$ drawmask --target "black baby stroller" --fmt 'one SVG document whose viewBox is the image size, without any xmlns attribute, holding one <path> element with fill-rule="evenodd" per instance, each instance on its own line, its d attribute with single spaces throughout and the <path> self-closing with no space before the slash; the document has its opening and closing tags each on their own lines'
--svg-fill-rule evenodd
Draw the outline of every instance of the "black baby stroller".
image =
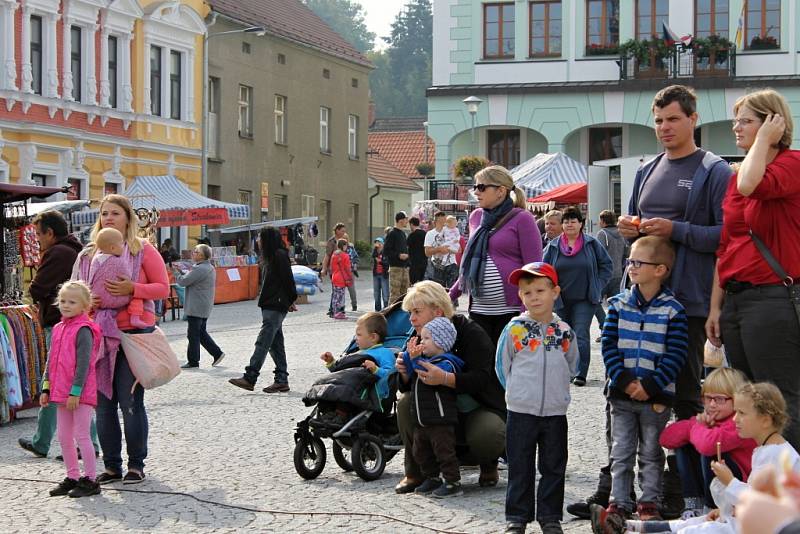
<svg viewBox="0 0 800 534">
<path fill-rule="evenodd" d="M 360 367 L 364 360 L 371 357 L 359 352 L 354 338 L 331 369 L 332 373 L 316 381 L 303 399 L 304 404 L 315 407 L 308 417 L 297 424 L 295 434 L 294 465 L 299 475 L 306 479 L 313 479 L 319 476 L 325 467 L 327 454 L 323 439 L 331 438 L 334 460 L 344 471 L 355 471 L 362 479 L 369 481 L 378 479 L 384 471 L 386 463 L 403 448 L 397 427 L 395 406 L 397 386 L 397 373 L 390 375 L 390 393 L 387 399 L 379 401 L 375 384 L 378 379 L 374 374 Z M 397 302 L 380 312 L 387 318 L 388 332 L 383 346 L 398 351 L 404 347 L 413 332 L 408 313 L 402 310 L 401 303 Z M 349 408 L 347 416 L 342 417 L 338 410 L 343 404 Z"/>
</svg>

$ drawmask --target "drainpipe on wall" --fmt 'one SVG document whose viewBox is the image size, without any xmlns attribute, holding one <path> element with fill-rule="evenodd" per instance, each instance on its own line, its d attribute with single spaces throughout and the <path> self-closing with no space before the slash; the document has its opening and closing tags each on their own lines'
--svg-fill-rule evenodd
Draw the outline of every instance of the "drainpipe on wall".
<svg viewBox="0 0 800 534">
<path fill-rule="evenodd" d="M 376 185 L 376 193 L 369 197 L 369 226 L 370 244 L 372 244 L 374 240 L 372 233 L 373 229 L 373 199 L 380 194 L 380 185 Z"/>
</svg>

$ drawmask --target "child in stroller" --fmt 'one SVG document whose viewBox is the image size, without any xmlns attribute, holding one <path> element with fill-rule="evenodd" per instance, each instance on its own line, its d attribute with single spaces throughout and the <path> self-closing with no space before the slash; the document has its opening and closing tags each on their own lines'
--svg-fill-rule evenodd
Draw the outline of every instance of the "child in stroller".
<svg viewBox="0 0 800 534">
<path fill-rule="evenodd" d="M 316 405 L 311 414 L 297 425 L 295 436 L 294 464 L 298 474 L 307 479 L 317 478 L 325 467 L 326 451 L 322 438 L 331 438 L 333 455 L 338 465 L 346 471 L 354 470 L 363 480 L 374 480 L 380 477 L 387 463 L 403 446 L 397 430 L 394 408 L 396 393 L 396 374 L 394 370 L 395 352 L 405 345 L 413 330 L 406 312 L 397 303 L 379 312 L 370 312 L 361 317 L 356 325 L 356 335 L 342 357 L 337 360 L 328 352 L 320 356 L 332 373 L 316 381 L 302 400 L 308 406 Z M 349 460 L 346 455 L 347 449 L 351 452 Z"/>
</svg>

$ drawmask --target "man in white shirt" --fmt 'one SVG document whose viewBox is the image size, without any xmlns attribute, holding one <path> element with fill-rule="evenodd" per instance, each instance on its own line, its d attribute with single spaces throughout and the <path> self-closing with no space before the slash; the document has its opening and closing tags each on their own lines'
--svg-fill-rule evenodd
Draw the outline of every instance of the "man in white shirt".
<svg viewBox="0 0 800 534">
<path fill-rule="evenodd" d="M 434 228 L 426 233 L 424 244 L 425 255 L 429 258 L 425 278 L 436 282 L 448 289 L 454 284 L 458 277 L 458 267 L 455 256 L 460 251 L 460 246 L 453 248 L 446 245 L 446 239 L 444 229 L 447 216 L 442 212 L 437 212 L 434 216 Z"/>
</svg>

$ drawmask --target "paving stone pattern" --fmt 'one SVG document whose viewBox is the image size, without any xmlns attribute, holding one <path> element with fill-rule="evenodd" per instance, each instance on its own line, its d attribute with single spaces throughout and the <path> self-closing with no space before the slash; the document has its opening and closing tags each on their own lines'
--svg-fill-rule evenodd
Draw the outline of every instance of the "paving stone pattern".
<svg viewBox="0 0 800 534">
<path fill-rule="evenodd" d="M 341 472 L 329 452 L 326 468 L 318 479 L 306 482 L 295 473 L 292 459 L 294 426 L 310 412 L 300 400 L 313 381 L 327 372 L 318 358 L 321 351 L 341 352 L 354 332 L 354 320 L 363 309 L 372 309 L 371 279 L 368 273 L 357 280 L 360 310 L 348 313 L 348 321 L 335 321 L 325 316 L 329 292 L 315 296 L 284 322 L 291 388 L 290 393 L 267 395 L 260 390 L 272 382 L 272 362 L 268 359 L 254 393 L 246 392 L 227 383 L 228 378 L 240 376 L 250 356 L 260 323 L 260 313 L 255 301 L 216 306 L 209 322 L 209 331 L 227 355 L 222 367 L 211 368 L 211 357 L 203 352 L 200 370 L 185 371 L 169 385 L 147 392 L 145 398 L 151 424 L 145 483 L 133 486 L 109 485 L 97 497 L 77 499 L 48 497 L 48 489 L 66 476 L 62 464 L 50 459 L 37 459 L 16 444 L 19 437 L 31 437 L 35 430 L 36 410 L 23 412 L 19 421 L 0 428 L 0 482 L 2 489 L 0 532 L 349 532 L 432 532 L 427 526 L 451 532 L 479 533 L 502 532 L 504 525 L 503 509 L 506 478 L 502 464 L 500 484 L 495 488 L 478 488 L 478 468 L 463 469 L 464 496 L 442 501 L 411 495 L 397 496 L 392 489 L 402 476 L 402 453 L 394 458 L 379 481 L 365 482 L 352 473 Z M 594 490 L 597 471 L 606 460 L 603 428 L 602 363 L 595 343 L 589 385 L 572 389 L 573 399 L 569 413 L 570 445 L 565 504 L 587 496 Z M 185 321 L 169 321 L 162 326 L 183 363 L 186 348 Z M 563 529 L 569 533 L 591 532 L 587 521 L 567 520 Z M 382 514 L 411 521 L 421 526 L 414 527 L 382 517 L 359 517 L 352 513 Z M 42 480 L 50 483 L 11 481 L 7 478 Z M 49 456 L 60 453 L 56 439 Z M 226 505 L 202 503 L 192 497 Z"/>
</svg>

